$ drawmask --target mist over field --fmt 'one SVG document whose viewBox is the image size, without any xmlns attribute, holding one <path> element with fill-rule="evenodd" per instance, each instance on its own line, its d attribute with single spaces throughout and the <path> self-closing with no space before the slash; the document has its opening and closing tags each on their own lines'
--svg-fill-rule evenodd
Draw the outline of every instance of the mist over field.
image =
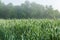
<svg viewBox="0 0 60 40">
<path fill-rule="evenodd" d="M 60 6 L 59 5 L 60 1 L 58 0 L 0 0 L 0 40 L 60 40 Z"/>
</svg>

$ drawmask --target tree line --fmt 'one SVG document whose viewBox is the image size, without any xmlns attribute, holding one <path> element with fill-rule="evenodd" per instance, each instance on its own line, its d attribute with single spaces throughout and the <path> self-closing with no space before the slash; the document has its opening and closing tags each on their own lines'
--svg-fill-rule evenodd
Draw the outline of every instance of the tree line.
<svg viewBox="0 0 60 40">
<path fill-rule="evenodd" d="M 11 3 L 7 4 L 7 5 L 3 3 L 0 1 L 0 18 L 7 19 L 11 18 L 10 19 L 16 18 L 19 19 L 26 19 L 31 18 L 32 19 L 33 18 L 38 19 L 42 18 L 40 19 L 49 18 L 51 19 L 52 18 L 60 18 L 60 12 L 58 10 L 54 10 L 52 6 L 45 6 L 38 4 L 34 2 L 30 3 L 29 1 L 26 1 L 20 5 L 14 5 Z"/>
</svg>

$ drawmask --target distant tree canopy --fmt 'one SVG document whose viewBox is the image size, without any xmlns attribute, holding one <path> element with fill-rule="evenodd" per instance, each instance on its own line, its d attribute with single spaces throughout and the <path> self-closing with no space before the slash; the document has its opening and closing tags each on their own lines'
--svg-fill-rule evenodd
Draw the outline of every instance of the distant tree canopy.
<svg viewBox="0 0 60 40">
<path fill-rule="evenodd" d="M 60 18 L 60 12 L 57 10 L 53 10 L 52 6 L 45 6 L 38 4 L 34 2 L 30 3 L 29 1 L 25 1 L 25 3 L 20 4 L 22 5 L 17 5 L 15 6 L 11 3 L 10 3 L 7 5 L 6 5 L 0 1 L 0 18 L 6 19 L 10 18 L 11 19 L 15 18 L 19 19 L 23 19 L 24 17 L 24 19 L 33 18 L 39 19 L 42 18 L 40 19 L 48 18 L 52 19 L 53 18 Z"/>
</svg>

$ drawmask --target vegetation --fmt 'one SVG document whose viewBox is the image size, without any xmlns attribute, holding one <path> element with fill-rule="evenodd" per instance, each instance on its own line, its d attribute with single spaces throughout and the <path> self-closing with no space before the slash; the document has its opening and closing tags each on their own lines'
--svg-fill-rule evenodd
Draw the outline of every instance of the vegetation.
<svg viewBox="0 0 60 40">
<path fill-rule="evenodd" d="M 2 20 L 1 18 L 0 23 L 0 40 L 60 40 L 60 20 L 55 20 L 51 19 L 53 20 L 45 19 L 28 19 L 14 20 Z"/>
<path fill-rule="evenodd" d="M 0 1 L 0 40 L 60 40 L 60 19 L 57 18 L 60 18 L 60 12 L 58 10 L 54 10 L 52 6 L 45 6 L 38 4 L 34 2 L 30 3 L 29 1 L 25 1 L 25 3 L 23 3 L 20 5 L 14 5 L 11 3 L 7 4 L 7 5 L 3 3 Z M 59 20 L 56 20 L 57 19 Z"/>
<path fill-rule="evenodd" d="M 60 12 L 58 10 L 54 10 L 52 6 L 45 6 L 38 4 L 34 2 L 30 3 L 29 1 L 25 1 L 25 3 L 23 3 L 20 5 L 14 5 L 11 3 L 10 3 L 7 5 L 6 5 L 0 1 L 0 18 L 7 19 L 12 19 L 14 18 L 19 19 L 24 19 L 22 18 L 28 19 L 29 18 L 34 19 L 32 18 L 37 19 L 41 19 L 39 18 L 43 19 L 50 18 L 48 19 L 56 18 L 60 18 Z"/>
</svg>

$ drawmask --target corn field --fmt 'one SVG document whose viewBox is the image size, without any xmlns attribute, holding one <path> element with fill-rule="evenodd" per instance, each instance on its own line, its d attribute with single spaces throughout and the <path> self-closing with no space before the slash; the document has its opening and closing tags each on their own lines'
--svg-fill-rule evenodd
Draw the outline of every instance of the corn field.
<svg viewBox="0 0 60 40">
<path fill-rule="evenodd" d="M 0 40 L 60 40 L 60 20 L 55 20 L 51 19 L 53 20 L 45 19 L 27 19 L 13 20 L 5 20 L 1 19 L 0 22 Z"/>
</svg>

